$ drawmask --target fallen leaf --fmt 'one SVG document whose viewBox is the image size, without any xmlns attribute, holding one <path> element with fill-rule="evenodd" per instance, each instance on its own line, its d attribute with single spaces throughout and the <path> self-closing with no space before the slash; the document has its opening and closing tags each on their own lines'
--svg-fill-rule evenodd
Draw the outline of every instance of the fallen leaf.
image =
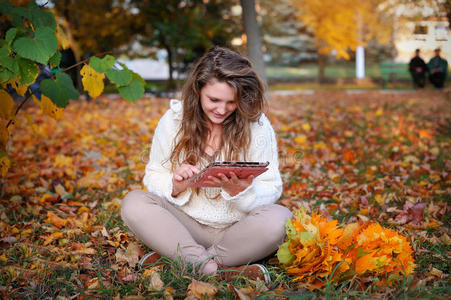
<svg viewBox="0 0 451 300">
<path fill-rule="evenodd" d="M 191 279 L 191 282 L 188 287 L 187 291 L 187 295 L 190 296 L 190 295 L 195 297 L 198 299 L 209 299 L 213 297 L 218 291 L 216 287 L 211 284 L 193 279 Z"/>
<path fill-rule="evenodd" d="M 242 292 L 243 288 L 238 289 L 235 287 L 233 287 L 234 290 L 236 294 L 237 298 L 237 299 L 242 300 L 247 300 L 252 299 L 249 296 Z"/>
<path fill-rule="evenodd" d="M 59 232 L 54 232 L 56 233 L 53 233 L 46 238 L 43 244 L 45 246 L 51 243 L 55 240 L 59 239 L 63 237 L 63 233 Z"/>
<path fill-rule="evenodd" d="M 48 223 L 60 228 L 66 225 L 67 221 L 67 219 L 63 219 L 58 216 L 54 213 L 50 211 L 48 211 L 47 214 L 47 219 L 44 220 L 45 223 Z"/>
<path fill-rule="evenodd" d="M 67 192 L 64 187 L 60 184 L 59 184 L 55 186 L 55 191 L 58 195 L 63 196 L 64 196 L 68 193 Z"/>
<path fill-rule="evenodd" d="M 443 271 L 440 270 L 433 267 L 427 274 L 429 276 L 434 276 L 441 277 L 443 275 Z"/>
<path fill-rule="evenodd" d="M 150 281 L 148 286 L 148 290 L 155 290 L 160 291 L 164 289 L 164 283 L 161 279 L 160 274 L 157 272 L 152 272 L 150 275 Z"/>
<path fill-rule="evenodd" d="M 447 246 L 450 246 L 451 244 L 451 238 L 445 233 L 440 237 L 440 241 Z"/>
<path fill-rule="evenodd" d="M 116 252 L 116 260 L 119 262 L 128 263 L 130 267 L 134 267 L 139 261 L 139 257 L 143 257 L 144 253 L 140 246 L 136 243 L 130 243 L 125 251 L 122 249 L 118 249 Z"/>
<path fill-rule="evenodd" d="M 426 203 L 419 203 L 415 205 L 409 210 L 411 214 L 412 218 L 415 222 L 420 223 L 422 220 L 423 222 L 423 217 L 424 211 L 426 207 Z"/>
</svg>

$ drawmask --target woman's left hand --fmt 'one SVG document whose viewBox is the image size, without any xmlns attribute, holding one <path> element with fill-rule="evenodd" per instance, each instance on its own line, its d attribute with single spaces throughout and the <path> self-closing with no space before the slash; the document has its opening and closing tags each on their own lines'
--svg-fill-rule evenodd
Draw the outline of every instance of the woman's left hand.
<svg viewBox="0 0 451 300">
<path fill-rule="evenodd" d="M 212 176 L 208 176 L 208 178 L 212 183 L 225 190 L 229 195 L 234 196 L 238 194 L 244 190 L 249 186 L 250 186 L 254 178 L 253 174 L 244 179 L 238 178 L 234 172 L 230 172 L 228 177 L 224 174 L 220 173 L 217 177 Z"/>
</svg>

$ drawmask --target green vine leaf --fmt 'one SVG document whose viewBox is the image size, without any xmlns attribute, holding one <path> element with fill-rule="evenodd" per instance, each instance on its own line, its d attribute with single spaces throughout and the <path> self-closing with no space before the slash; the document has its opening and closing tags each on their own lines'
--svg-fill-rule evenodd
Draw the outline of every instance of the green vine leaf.
<svg viewBox="0 0 451 300">
<path fill-rule="evenodd" d="M 62 56 L 61 52 L 57 51 L 49 60 L 50 67 L 53 68 L 58 67 L 60 64 Z"/>
<path fill-rule="evenodd" d="M 57 49 L 57 39 L 54 33 L 51 28 L 47 27 L 44 27 L 36 29 L 34 38 L 22 37 L 16 40 L 13 45 L 13 49 L 21 56 L 43 64 L 47 64 L 49 58 L 53 56 Z"/>
<path fill-rule="evenodd" d="M 7 1 L 0 1 L 0 12 L 4 15 L 8 15 L 12 13 L 14 9 L 14 7 Z"/>
<path fill-rule="evenodd" d="M 5 47 L 0 48 L 0 64 L 3 68 L 7 69 L 14 74 L 13 78 L 19 76 L 19 67 L 16 60 L 13 58 L 9 56 L 9 49 L 7 46 L 3 46 Z"/>
<path fill-rule="evenodd" d="M 109 80 L 117 86 L 119 87 L 122 86 L 129 84 L 132 79 L 132 74 L 127 70 L 122 70 L 108 69 L 107 71 L 106 69 L 106 74 Z"/>
<path fill-rule="evenodd" d="M 128 85 L 123 87 L 119 87 L 119 92 L 122 97 L 127 100 L 133 102 L 135 102 L 143 96 L 144 92 L 144 85 L 139 80 L 135 79 L 133 79 L 131 83 Z"/>
<path fill-rule="evenodd" d="M 16 77 L 13 72 L 5 68 L 0 66 L 0 83 L 6 82 L 7 81 L 11 78 L 15 78 Z"/>
<path fill-rule="evenodd" d="M 34 1 L 30 1 L 28 8 L 24 7 L 14 7 L 12 14 L 25 18 L 31 21 L 32 24 L 35 29 L 45 27 L 52 29 L 55 33 L 56 29 L 56 21 L 54 16 L 51 12 L 44 10 L 40 9 Z"/>
<path fill-rule="evenodd" d="M 16 60 L 17 60 L 20 72 L 20 83 L 24 85 L 28 85 L 34 82 L 39 73 L 39 69 L 38 65 L 34 62 L 30 60 L 16 56 Z"/>
<path fill-rule="evenodd" d="M 6 32 L 5 39 L 9 46 L 11 46 L 11 45 L 13 41 L 16 36 L 17 32 L 17 28 L 12 28 L 10 29 Z"/>
<path fill-rule="evenodd" d="M 63 72 L 56 72 L 56 80 L 46 79 L 42 80 L 41 85 L 41 89 L 42 93 L 48 97 L 59 107 L 64 108 L 67 106 L 69 99 L 73 99 L 75 100 L 79 98 L 79 93 L 74 87 L 70 76 Z"/>
<path fill-rule="evenodd" d="M 115 58 L 111 55 L 107 55 L 101 59 L 95 56 L 90 58 L 89 62 L 89 66 L 93 68 L 96 72 L 101 73 L 105 73 L 107 70 L 112 68 L 115 62 Z"/>
</svg>

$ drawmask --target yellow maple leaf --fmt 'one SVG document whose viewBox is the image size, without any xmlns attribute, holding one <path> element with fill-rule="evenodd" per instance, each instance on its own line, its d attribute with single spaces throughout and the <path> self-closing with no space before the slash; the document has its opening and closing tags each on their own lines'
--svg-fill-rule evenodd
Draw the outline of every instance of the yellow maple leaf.
<svg viewBox="0 0 451 300">
<path fill-rule="evenodd" d="M 8 157 L 6 156 L 4 156 L 0 158 L 0 170 L 2 178 L 4 178 L 6 175 L 11 164 L 11 163 Z"/>
<path fill-rule="evenodd" d="M 41 109 L 43 113 L 55 119 L 55 120 L 59 120 L 63 117 L 64 109 L 57 106 L 52 102 L 49 98 L 42 94 L 40 103 Z"/>
<path fill-rule="evenodd" d="M 81 69 L 80 73 L 82 76 L 82 81 L 84 89 L 84 90 L 88 91 L 89 95 L 93 98 L 95 98 L 99 96 L 102 92 L 104 88 L 104 83 L 103 81 L 105 77 L 105 74 L 96 72 L 95 70 L 88 65 L 86 65 Z"/>
<path fill-rule="evenodd" d="M 12 97 L 4 90 L 0 90 L 0 100 L 1 98 L 0 105 L 0 118 L 4 120 L 10 120 L 14 113 L 14 101 Z"/>
<path fill-rule="evenodd" d="M 2 150 L 4 151 L 6 147 L 6 145 L 9 139 L 9 133 L 5 123 L 7 123 L 2 121 L 1 123 L 0 121 L 0 150 Z"/>
<path fill-rule="evenodd" d="M 326 143 L 325 145 L 323 142 L 319 142 L 315 144 L 314 145 L 314 149 L 327 149 Z"/>
<path fill-rule="evenodd" d="M 302 135 L 298 135 L 295 139 L 295 143 L 299 145 L 302 145 L 306 143 L 307 136 L 306 138 L 306 136 L 301 134 Z"/>
<path fill-rule="evenodd" d="M 73 158 L 62 154 L 58 154 L 55 158 L 55 166 L 58 167 L 71 167 L 73 164 Z"/>
<path fill-rule="evenodd" d="M 385 197 L 381 196 L 383 195 L 377 194 L 375 196 L 375 200 L 378 204 L 382 206 L 383 205 L 385 204 Z"/>
<path fill-rule="evenodd" d="M 18 77 L 13 79 L 9 79 L 7 82 L 7 84 L 10 84 L 12 88 L 16 90 L 17 94 L 21 96 L 24 96 L 28 88 L 28 85 L 24 85 L 20 84 Z M 37 78 L 37 73 L 36 76 Z"/>
<path fill-rule="evenodd" d="M 307 123 L 304 123 L 300 126 L 304 129 L 303 130 L 308 132 L 311 131 L 311 128 L 310 124 L 306 122 Z"/>
</svg>

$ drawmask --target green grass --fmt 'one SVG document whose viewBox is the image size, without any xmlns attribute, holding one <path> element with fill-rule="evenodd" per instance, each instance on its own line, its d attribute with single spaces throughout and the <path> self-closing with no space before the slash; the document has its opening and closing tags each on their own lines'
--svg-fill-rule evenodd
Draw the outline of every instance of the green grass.
<svg viewBox="0 0 451 300">
<path fill-rule="evenodd" d="M 289 78 L 308 79 L 315 79 L 318 75 L 318 68 L 317 64 L 308 63 L 310 64 L 302 64 L 296 67 L 280 66 L 266 66 L 267 75 L 269 79 L 285 79 Z M 337 63 L 333 64 L 331 63 L 325 67 L 325 77 L 334 79 L 341 78 L 355 78 L 355 67 L 353 64 Z M 365 75 L 372 78 L 377 78 L 381 77 L 380 69 L 378 65 L 370 65 L 366 66 Z M 410 79 L 410 74 L 400 74 L 399 79 Z"/>
</svg>

